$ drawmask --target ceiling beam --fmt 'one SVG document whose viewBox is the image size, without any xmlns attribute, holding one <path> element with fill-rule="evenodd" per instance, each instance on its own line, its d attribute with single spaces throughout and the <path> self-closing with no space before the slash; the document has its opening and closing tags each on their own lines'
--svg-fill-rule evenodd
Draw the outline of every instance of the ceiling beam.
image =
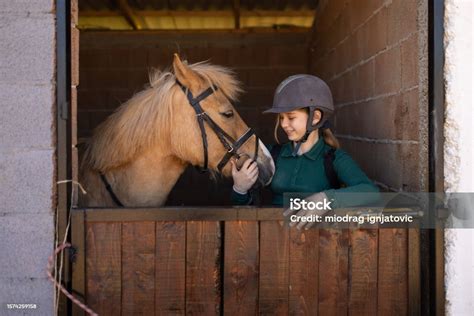
<svg viewBox="0 0 474 316">
<path fill-rule="evenodd" d="M 197 10 L 193 11 L 169 10 L 141 10 L 139 11 L 135 11 L 135 16 L 187 16 L 191 17 L 196 16 L 227 16 L 234 15 L 234 12 L 227 10 Z M 316 10 L 290 10 L 286 11 L 270 10 L 245 10 L 239 9 L 239 13 L 240 17 L 247 16 L 257 16 L 262 17 L 269 16 L 286 17 L 302 17 L 313 16 Z M 114 16 L 121 15 L 121 12 L 117 11 L 107 10 L 96 11 L 88 10 L 80 11 L 81 16 L 99 17 Z"/>
<path fill-rule="evenodd" d="M 236 29 L 240 29 L 240 0 L 233 0 L 233 4 L 234 20 L 234 28 Z"/>
<path fill-rule="evenodd" d="M 144 29 L 144 26 L 141 20 L 136 16 L 126 0 L 117 0 L 118 5 L 120 10 L 122 14 L 130 25 L 136 30 L 140 30 Z"/>
</svg>

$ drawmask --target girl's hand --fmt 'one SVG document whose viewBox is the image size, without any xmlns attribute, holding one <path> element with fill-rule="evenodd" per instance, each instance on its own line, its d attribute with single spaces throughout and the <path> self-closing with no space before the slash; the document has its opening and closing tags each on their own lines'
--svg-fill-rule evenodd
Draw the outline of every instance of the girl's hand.
<svg viewBox="0 0 474 316">
<path fill-rule="evenodd" d="M 251 159 L 247 159 L 243 164 L 239 171 L 236 166 L 234 161 L 231 161 L 232 171 L 232 175 L 234 183 L 233 188 L 235 192 L 242 194 L 246 194 L 247 192 L 253 185 L 256 181 L 258 177 L 258 170 L 257 163 Z"/>
</svg>

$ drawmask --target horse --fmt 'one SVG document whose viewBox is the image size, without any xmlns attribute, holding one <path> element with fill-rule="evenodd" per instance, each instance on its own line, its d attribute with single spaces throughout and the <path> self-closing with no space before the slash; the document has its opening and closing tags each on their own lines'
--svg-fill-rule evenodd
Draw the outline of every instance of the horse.
<svg viewBox="0 0 474 316">
<path fill-rule="evenodd" d="M 219 174 L 230 178 L 232 170 L 229 160 L 233 160 L 239 169 L 246 159 L 255 159 L 260 172 L 256 184 L 257 186 L 267 185 L 272 179 L 275 169 L 271 155 L 264 145 L 245 123 L 232 105 L 242 91 L 240 83 L 230 69 L 205 62 L 190 64 L 181 60 L 175 53 L 171 69 L 162 71 L 156 70 L 150 72 L 149 85 L 142 91 L 134 95 L 97 127 L 88 141 L 81 161 L 80 182 L 86 189 L 87 194 L 80 195 L 79 205 L 86 207 L 158 207 L 164 204 L 171 190 L 188 165 L 207 167 L 214 178 Z"/>
</svg>

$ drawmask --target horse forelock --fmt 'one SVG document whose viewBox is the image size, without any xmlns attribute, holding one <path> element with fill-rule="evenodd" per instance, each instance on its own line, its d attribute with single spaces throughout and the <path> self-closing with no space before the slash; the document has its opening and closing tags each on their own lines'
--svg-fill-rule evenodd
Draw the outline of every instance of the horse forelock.
<svg viewBox="0 0 474 316">
<path fill-rule="evenodd" d="M 201 62 L 190 65 L 189 67 L 200 75 L 211 86 L 217 86 L 222 93 L 229 99 L 235 101 L 238 97 L 241 92 L 242 92 L 241 83 L 236 79 L 235 74 L 231 69 L 224 67 L 207 63 L 208 62 Z"/>
<path fill-rule="evenodd" d="M 93 135 L 87 145 L 83 160 L 83 166 L 87 165 L 91 168 L 102 172 L 123 166 L 134 159 L 140 153 L 154 146 L 159 142 L 170 139 L 170 134 L 174 126 L 172 126 L 174 113 L 173 101 L 175 94 L 180 89 L 174 88 L 176 80 L 175 75 L 169 70 L 162 71 L 154 69 L 149 73 L 149 86 L 144 90 L 136 94 L 121 106 L 94 130 Z M 219 90 L 231 100 L 236 100 L 241 90 L 240 84 L 230 69 L 204 62 L 188 65 L 211 85 L 218 86 Z"/>
</svg>

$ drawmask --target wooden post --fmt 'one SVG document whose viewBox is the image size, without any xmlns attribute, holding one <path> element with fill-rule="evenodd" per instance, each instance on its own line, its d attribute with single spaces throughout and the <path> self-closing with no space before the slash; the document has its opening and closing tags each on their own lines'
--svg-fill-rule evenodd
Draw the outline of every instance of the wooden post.
<svg viewBox="0 0 474 316">
<path fill-rule="evenodd" d="M 72 294 L 84 303 L 85 301 L 86 290 L 85 285 L 85 234 L 84 230 L 85 226 L 84 215 L 84 210 L 73 210 L 71 216 L 71 245 L 75 248 L 76 252 L 72 266 Z M 72 316 L 80 316 L 85 315 L 84 311 L 79 307 L 73 303 L 72 308 Z"/>
</svg>

